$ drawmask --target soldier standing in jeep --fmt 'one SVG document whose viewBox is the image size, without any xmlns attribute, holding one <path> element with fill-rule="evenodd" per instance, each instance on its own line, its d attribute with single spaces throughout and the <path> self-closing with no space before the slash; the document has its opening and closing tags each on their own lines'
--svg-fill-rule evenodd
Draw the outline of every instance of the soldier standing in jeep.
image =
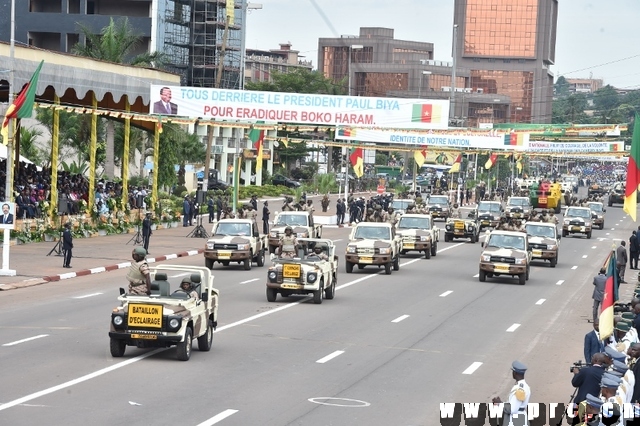
<svg viewBox="0 0 640 426">
<path fill-rule="evenodd" d="M 129 282 L 129 294 L 138 295 L 151 295 L 151 284 L 148 264 L 145 259 L 146 255 L 146 250 L 141 247 L 136 247 L 132 253 L 133 261 L 127 274 L 127 279 Z"/>
<path fill-rule="evenodd" d="M 279 245 L 279 253 L 280 257 L 287 258 L 295 258 L 296 256 L 299 245 L 296 236 L 293 235 L 291 226 L 287 226 L 285 229 L 285 235 L 281 237 Z"/>
</svg>

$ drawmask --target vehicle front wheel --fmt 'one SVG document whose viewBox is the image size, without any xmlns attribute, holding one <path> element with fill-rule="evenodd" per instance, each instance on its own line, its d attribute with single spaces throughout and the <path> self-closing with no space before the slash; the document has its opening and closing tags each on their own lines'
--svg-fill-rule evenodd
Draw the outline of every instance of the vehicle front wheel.
<svg viewBox="0 0 640 426">
<path fill-rule="evenodd" d="M 553 268 L 555 268 L 557 264 L 558 259 L 557 256 L 551 259 L 550 260 L 550 266 Z"/>
<path fill-rule="evenodd" d="M 530 273 L 530 269 L 528 267 L 526 270 L 526 274 L 525 276 L 526 280 L 529 280 Z"/>
<path fill-rule="evenodd" d="M 395 259 L 393 262 L 393 270 L 395 271 L 399 271 L 400 267 L 399 261 L 399 257 L 397 255 Z"/>
<path fill-rule="evenodd" d="M 385 270 L 385 274 L 387 275 L 391 275 L 392 266 L 391 262 L 384 264 Z"/>
<path fill-rule="evenodd" d="M 431 248 L 430 248 L 426 250 L 425 251 L 425 259 L 430 259 L 432 254 L 431 252 Z"/>
<path fill-rule="evenodd" d="M 205 265 L 208 269 L 213 270 L 214 260 L 209 258 L 205 258 Z"/>
<path fill-rule="evenodd" d="M 335 279 L 328 288 L 325 289 L 325 293 L 324 297 L 329 300 L 333 299 L 335 294 L 335 285 L 336 287 Z"/>
<path fill-rule="evenodd" d="M 319 287 L 319 289 L 313 292 L 313 298 L 314 304 L 322 304 L 324 283 L 325 282 L 321 281 Z"/>
<path fill-rule="evenodd" d="M 266 295 L 268 302 L 275 302 L 277 297 L 277 293 L 276 289 L 268 288 L 266 290 Z"/>
<path fill-rule="evenodd" d="M 600 223 L 600 230 L 603 230 L 604 228 L 604 221 L 601 225 Z"/>
<path fill-rule="evenodd" d="M 479 281 L 482 282 L 486 282 L 486 272 L 484 270 L 480 270 L 479 273 Z"/>
<path fill-rule="evenodd" d="M 207 328 L 206 333 L 201 336 L 197 339 L 198 343 L 198 347 L 199 351 L 206 352 L 210 351 L 212 346 L 213 336 L 213 321 L 209 319 L 207 323 Z"/>
<path fill-rule="evenodd" d="M 432 245 L 431 250 L 431 255 L 435 257 L 437 254 L 437 241 L 436 243 Z"/>
<path fill-rule="evenodd" d="M 591 239 L 592 235 L 592 232 L 588 232 L 587 235 L 586 233 L 587 239 Z"/>
<path fill-rule="evenodd" d="M 192 332 L 191 328 L 186 328 L 185 335 L 183 341 L 179 343 L 176 348 L 177 352 L 177 359 L 181 361 L 188 361 L 190 358 L 192 346 Z"/>
<path fill-rule="evenodd" d="M 354 264 L 348 261 L 345 262 L 345 267 L 346 273 L 352 273 L 353 271 Z"/>
<path fill-rule="evenodd" d="M 524 273 L 519 275 L 519 284 L 521 285 L 525 285 L 526 281 L 526 273 L 525 275 Z"/>
<path fill-rule="evenodd" d="M 568 236 L 568 232 L 564 230 L 562 232 L 562 237 L 566 237 Z"/>
<path fill-rule="evenodd" d="M 252 264 L 252 257 L 253 256 L 249 255 L 251 256 L 243 260 L 244 270 L 251 270 Z"/>
<path fill-rule="evenodd" d="M 265 253 L 264 249 L 261 249 L 256 257 L 256 262 L 258 267 L 263 267 L 265 262 Z"/>
<path fill-rule="evenodd" d="M 119 340 L 111 338 L 110 341 L 110 350 L 112 357 L 121 357 L 124 355 L 126 348 L 126 342 L 123 340 Z"/>
</svg>

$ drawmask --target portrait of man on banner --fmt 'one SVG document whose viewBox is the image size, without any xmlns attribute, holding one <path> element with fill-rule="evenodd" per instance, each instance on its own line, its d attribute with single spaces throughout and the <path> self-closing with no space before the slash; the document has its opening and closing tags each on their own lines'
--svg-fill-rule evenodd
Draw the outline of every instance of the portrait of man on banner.
<svg viewBox="0 0 640 426">
<path fill-rule="evenodd" d="M 171 102 L 172 96 L 171 88 L 167 87 L 162 87 L 160 90 L 160 100 L 153 103 L 153 114 L 172 115 L 176 115 L 178 112 L 178 104 Z"/>
<path fill-rule="evenodd" d="M 14 230 L 15 212 L 15 203 L 3 202 L 1 206 L 2 210 L 2 213 L 0 217 L 0 229 L 7 229 Z"/>
</svg>

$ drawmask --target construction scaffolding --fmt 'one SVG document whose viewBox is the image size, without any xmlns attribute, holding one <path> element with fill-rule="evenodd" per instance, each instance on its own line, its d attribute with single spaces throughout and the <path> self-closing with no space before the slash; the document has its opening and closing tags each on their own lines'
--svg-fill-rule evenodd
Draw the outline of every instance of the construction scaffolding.
<svg viewBox="0 0 640 426">
<path fill-rule="evenodd" d="M 159 14 L 161 18 L 159 34 L 164 37 L 162 51 L 167 55 L 166 69 L 181 75 L 181 85 L 200 87 L 217 87 L 229 89 L 239 89 L 241 84 L 244 26 L 246 14 L 246 0 L 231 2 L 224 0 L 161 0 Z M 234 11 L 227 11 L 227 4 L 234 4 Z"/>
</svg>

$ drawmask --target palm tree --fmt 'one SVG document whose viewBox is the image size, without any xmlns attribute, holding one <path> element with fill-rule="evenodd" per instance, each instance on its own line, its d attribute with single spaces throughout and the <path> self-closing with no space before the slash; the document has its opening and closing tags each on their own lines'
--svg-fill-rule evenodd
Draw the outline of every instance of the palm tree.
<svg viewBox="0 0 640 426">
<path fill-rule="evenodd" d="M 20 154 L 34 163 L 39 165 L 43 165 L 44 161 L 47 157 L 44 149 L 40 148 L 36 142 L 37 139 L 43 135 L 42 131 L 34 127 L 28 128 L 21 126 L 20 129 Z"/>
<path fill-rule="evenodd" d="M 165 55 L 159 52 L 151 53 L 147 52 L 133 56 L 133 54 L 142 41 L 141 34 L 136 33 L 126 17 L 116 22 L 111 17 L 110 24 L 102 29 L 100 34 L 95 34 L 92 29 L 82 24 L 78 24 L 81 35 L 86 41 L 75 44 L 72 50 L 74 54 L 111 62 L 137 66 L 156 67 L 162 65 Z M 113 120 L 108 119 L 106 131 L 106 150 L 105 175 L 109 178 L 114 177 L 115 167 L 114 140 L 115 129 Z"/>
</svg>

